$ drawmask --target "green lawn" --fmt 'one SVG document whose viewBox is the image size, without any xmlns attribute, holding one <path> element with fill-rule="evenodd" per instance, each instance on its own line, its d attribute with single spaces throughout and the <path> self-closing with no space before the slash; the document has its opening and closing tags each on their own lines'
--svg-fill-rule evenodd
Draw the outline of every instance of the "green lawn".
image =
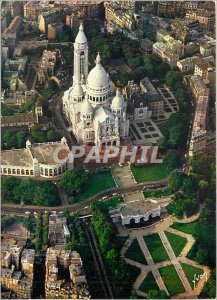
<svg viewBox="0 0 217 300">
<path fill-rule="evenodd" d="M 157 284 L 153 275 L 152 272 L 149 272 L 147 276 L 146 276 L 139 289 L 143 292 L 147 293 L 151 290 L 159 290 L 158 284 Z"/>
<path fill-rule="evenodd" d="M 166 231 L 165 230 L 165 234 L 174 252 L 177 258 L 177 256 L 179 256 L 186 244 L 187 243 L 187 239 L 185 238 L 170 232 Z"/>
<path fill-rule="evenodd" d="M 92 196 L 99 192 L 116 186 L 110 170 L 108 170 L 106 171 L 100 172 L 96 174 L 90 175 L 90 178 L 88 179 L 88 183 L 86 187 L 81 193 L 76 196 L 75 197 L 76 202 L 79 202 L 84 200 L 91 196 Z"/>
<path fill-rule="evenodd" d="M 159 235 L 157 234 L 159 233 L 155 233 L 144 237 L 144 240 L 154 261 L 155 263 L 170 259 L 165 248 L 164 247 Z"/>
<path fill-rule="evenodd" d="M 157 181 L 162 179 L 168 176 L 170 172 L 169 172 L 164 164 L 158 164 L 154 165 L 145 167 L 140 167 L 132 166 L 131 169 L 136 181 L 139 183 L 141 182 L 150 181 Z"/>
<path fill-rule="evenodd" d="M 120 196 L 115 196 L 117 197 L 113 197 L 107 200 L 103 201 L 104 206 L 108 208 L 109 209 L 114 209 L 118 207 L 120 203 L 123 203 L 124 201 L 122 197 Z"/>
<path fill-rule="evenodd" d="M 186 276 L 193 290 L 194 288 L 194 282 L 192 281 L 195 281 L 195 288 L 198 283 L 199 281 L 199 275 L 205 274 L 204 273 L 204 271 L 200 268 L 194 266 L 188 265 L 190 264 L 181 263 L 181 265 Z"/>
<path fill-rule="evenodd" d="M 195 235 L 196 228 L 198 224 L 198 221 L 194 221 L 196 222 L 188 223 L 174 223 L 171 227 L 178 230 L 183 232 L 186 233 L 190 234 Z"/>
<path fill-rule="evenodd" d="M 127 258 L 146 265 L 147 263 L 147 262 L 143 253 L 137 240 L 138 239 L 134 239 L 132 243 L 125 253 L 125 257 Z"/>
<path fill-rule="evenodd" d="M 160 274 L 168 291 L 171 297 L 172 296 L 186 291 L 173 265 L 168 265 L 170 266 L 163 267 L 159 269 Z"/>
</svg>

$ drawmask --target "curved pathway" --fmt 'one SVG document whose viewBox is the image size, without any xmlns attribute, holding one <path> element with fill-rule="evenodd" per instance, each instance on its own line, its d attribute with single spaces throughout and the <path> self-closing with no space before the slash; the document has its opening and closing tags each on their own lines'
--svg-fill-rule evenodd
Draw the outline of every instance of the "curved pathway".
<svg viewBox="0 0 217 300">
<path fill-rule="evenodd" d="M 205 204 L 201 204 L 199 208 L 198 212 L 190 217 L 186 218 L 188 217 L 182 219 L 178 219 L 174 217 L 173 218 L 174 222 L 181 223 L 190 223 L 195 221 L 198 220 L 203 209 Z"/>
</svg>

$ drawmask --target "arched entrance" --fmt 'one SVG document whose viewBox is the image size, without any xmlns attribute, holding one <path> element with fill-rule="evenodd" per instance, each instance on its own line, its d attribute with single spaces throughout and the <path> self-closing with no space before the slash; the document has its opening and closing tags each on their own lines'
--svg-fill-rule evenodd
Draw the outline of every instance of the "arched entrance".
<svg viewBox="0 0 217 300">
<path fill-rule="evenodd" d="M 135 224 L 135 219 L 133 217 L 131 220 L 130 218 L 130 223 L 128 224 L 132 225 L 135 225 L 136 223 Z"/>
</svg>

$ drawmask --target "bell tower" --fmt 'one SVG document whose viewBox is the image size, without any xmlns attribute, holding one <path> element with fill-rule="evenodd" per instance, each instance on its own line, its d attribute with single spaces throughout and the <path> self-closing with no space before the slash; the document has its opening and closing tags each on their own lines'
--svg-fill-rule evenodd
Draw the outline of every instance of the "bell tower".
<svg viewBox="0 0 217 300">
<path fill-rule="evenodd" d="M 81 80 L 86 83 L 87 78 L 88 74 L 88 44 L 86 36 L 84 32 L 83 24 L 81 23 L 79 27 L 79 31 L 75 40 L 74 47 L 74 66 L 73 81 L 73 85 L 74 85 L 81 82 Z"/>
</svg>

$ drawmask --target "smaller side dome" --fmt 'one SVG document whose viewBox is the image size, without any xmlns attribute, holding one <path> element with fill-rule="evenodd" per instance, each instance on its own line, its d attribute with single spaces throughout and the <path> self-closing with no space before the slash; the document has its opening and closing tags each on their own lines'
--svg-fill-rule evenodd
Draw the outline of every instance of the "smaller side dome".
<svg viewBox="0 0 217 300">
<path fill-rule="evenodd" d="M 116 92 L 116 96 L 113 98 L 111 106 L 112 109 L 120 109 L 122 108 L 124 103 L 124 99 L 123 96 L 122 96 L 119 88 L 117 88 Z"/>
<path fill-rule="evenodd" d="M 83 89 L 80 83 L 77 83 L 74 87 L 73 92 L 73 96 L 76 97 L 77 96 L 78 97 L 82 97 L 84 93 Z"/>
<path fill-rule="evenodd" d="M 85 100 L 82 105 L 81 110 L 82 113 L 85 114 L 89 114 L 93 112 L 93 108 L 91 104 L 87 98 L 85 98 Z"/>
</svg>

